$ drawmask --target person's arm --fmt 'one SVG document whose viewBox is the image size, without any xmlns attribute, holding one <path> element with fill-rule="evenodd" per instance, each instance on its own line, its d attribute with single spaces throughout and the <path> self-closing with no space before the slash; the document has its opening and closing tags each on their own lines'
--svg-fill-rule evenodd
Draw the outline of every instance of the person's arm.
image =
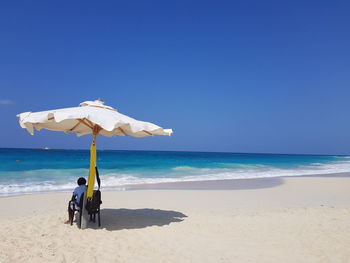
<svg viewBox="0 0 350 263">
<path fill-rule="evenodd" d="M 77 191 L 78 188 L 75 188 L 72 194 L 71 202 L 72 201 L 76 201 L 76 198 L 78 194 Z"/>
</svg>

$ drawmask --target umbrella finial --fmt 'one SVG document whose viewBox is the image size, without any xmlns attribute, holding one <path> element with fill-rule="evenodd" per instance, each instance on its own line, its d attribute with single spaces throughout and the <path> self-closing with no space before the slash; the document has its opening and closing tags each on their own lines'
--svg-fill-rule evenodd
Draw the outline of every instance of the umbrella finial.
<svg viewBox="0 0 350 263">
<path fill-rule="evenodd" d="M 117 110 L 109 106 L 103 104 L 105 103 L 99 98 L 99 99 L 92 101 L 87 101 L 80 103 L 81 108 L 82 107 L 87 106 L 92 107 L 96 107 L 103 108 L 115 111 L 117 111 Z"/>
</svg>

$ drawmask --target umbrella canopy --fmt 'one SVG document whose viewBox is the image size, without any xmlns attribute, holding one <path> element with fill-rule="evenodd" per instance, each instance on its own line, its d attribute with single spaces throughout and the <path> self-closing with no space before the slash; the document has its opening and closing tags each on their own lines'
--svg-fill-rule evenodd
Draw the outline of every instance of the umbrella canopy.
<svg viewBox="0 0 350 263">
<path fill-rule="evenodd" d="M 148 122 L 139 121 L 120 113 L 115 109 L 109 106 L 107 106 L 100 100 L 96 100 L 94 101 L 87 101 L 80 103 L 79 107 L 66 108 L 39 112 L 25 112 L 17 115 L 19 118 L 20 126 L 27 129 L 30 134 L 34 134 L 34 128 L 38 130 L 45 129 L 56 131 L 62 131 L 68 133 L 75 133 L 79 136 L 90 134 L 94 134 L 94 127 L 96 132 L 105 136 L 119 135 L 124 136 L 129 135 L 135 137 L 142 137 L 156 135 L 172 135 L 172 129 L 164 129 L 152 123 Z"/>
</svg>

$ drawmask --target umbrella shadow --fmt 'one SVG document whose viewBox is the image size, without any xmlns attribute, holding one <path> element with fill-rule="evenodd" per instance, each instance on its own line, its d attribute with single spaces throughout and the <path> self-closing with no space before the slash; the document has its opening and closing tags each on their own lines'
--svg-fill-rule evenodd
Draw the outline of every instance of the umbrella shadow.
<svg viewBox="0 0 350 263">
<path fill-rule="evenodd" d="M 153 209 L 148 208 L 140 209 L 128 209 L 122 208 L 120 209 L 101 209 L 101 227 L 107 230 L 111 231 L 127 229 L 139 229 L 148 227 L 153 226 L 160 226 L 169 225 L 170 223 L 174 223 L 183 221 L 187 216 L 181 212 L 165 210 Z M 97 226 L 92 228 L 98 228 Z"/>
</svg>

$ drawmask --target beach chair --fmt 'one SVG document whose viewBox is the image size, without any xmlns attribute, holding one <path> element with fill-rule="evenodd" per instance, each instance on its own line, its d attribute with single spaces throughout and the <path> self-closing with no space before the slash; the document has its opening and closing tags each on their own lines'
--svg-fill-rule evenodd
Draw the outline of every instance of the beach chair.
<svg viewBox="0 0 350 263">
<path fill-rule="evenodd" d="M 100 190 L 94 190 L 92 199 L 88 200 L 85 207 L 90 217 L 90 221 L 92 221 L 96 224 L 96 214 L 98 217 L 98 224 L 99 228 L 101 226 L 100 211 L 100 206 L 102 203 L 101 198 L 101 194 Z M 82 213 L 80 208 L 83 207 L 84 194 L 83 193 L 80 199 L 79 204 L 79 205 L 76 204 L 78 203 L 74 200 L 69 201 L 69 205 L 72 209 L 72 213 L 73 215 L 70 219 L 70 224 L 73 225 L 73 221 L 74 217 L 75 216 L 77 220 L 77 224 L 80 229 L 81 227 L 82 217 Z M 78 212 L 77 216 L 76 212 Z"/>
<path fill-rule="evenodd" d="M 75 214 L 75 212 L 77 212 L 79 213 L 79 217 L 75 217 L 77 218 L 77 222 L 79 229 L 81 226 L 81 220 L 82 216 L 81 209 L 79 208 L 83 207 L 84 194 L 82 194 L 78 204 L 79 204 L 77 207 L 77 200 L 73 200 L 69 201 L 69 207 L 71 207 L 73 211 L 73 216 L 70 217 L 70 224 L 73 225 L 73 221 Z"/>
<path fill-rule="evenodd" d="M 96 214 L 98 217 L 98 224 L 99 228 L 101 226 L 100 211 L 100 206 L 102 203 L 101 197 L 101 193 L 99 189 L 98 190 L 94 190 L 92 198 L 89 200 L 87 200 L 86 207 L 87 210 L 89 215 L 90 215 L 90 221 L 93 221 L 95 224 L 96 222 Z"/>
<path fill-rule="evenodd" d="M 101 226 L 100 211 L 100 205 L 102 204 L 100 187 L 101 183 L 98 170 L 97 167 L 95 167 L 96 177 L 98 188 L 98 189 L 93 191 L 93 195 L 91 199 L 88 199 L 85 208 L 87 209 L 88 213 L 90 216 L 90 221 L 96 222 L 96 214 L 98 217 L 98 224 L 99 228 Z"/>
<path fill-rule="evenodd" d="M 99 173 L 97 167 L 95 167 L 96 171 L 96 177 L 98 185 L 98 190 L 94 190 L 92 198 L 86 200 L 85 209 L 87 210 L 88 214 L 90 217 L 90 221 L 96 222 L 96 214 L 98 217 L 98 224 L 99 228 L 101 226 L 100 209 L 100 205 L 102 204 L 100 186 L 101 182 L 100 181 Z M 84 194 L 82 194 L 80 199 L 79 202 L 79 206 L 78 208 L 76 200 L 72 200 L 69 202 L 69 206 L 71 207 L 73 211 L 73 216 L 69 219 L 71 220 L 70 224 L 72 225 L 75 212 L 79 212 L 79 217 L 75 217 L 77 218 L 77 224 L 79 228 L 81 228 L 82 216 L 82 212 L 80 208 L 84 207 L 83 206 L 84 198 Z"/>
</svg>

